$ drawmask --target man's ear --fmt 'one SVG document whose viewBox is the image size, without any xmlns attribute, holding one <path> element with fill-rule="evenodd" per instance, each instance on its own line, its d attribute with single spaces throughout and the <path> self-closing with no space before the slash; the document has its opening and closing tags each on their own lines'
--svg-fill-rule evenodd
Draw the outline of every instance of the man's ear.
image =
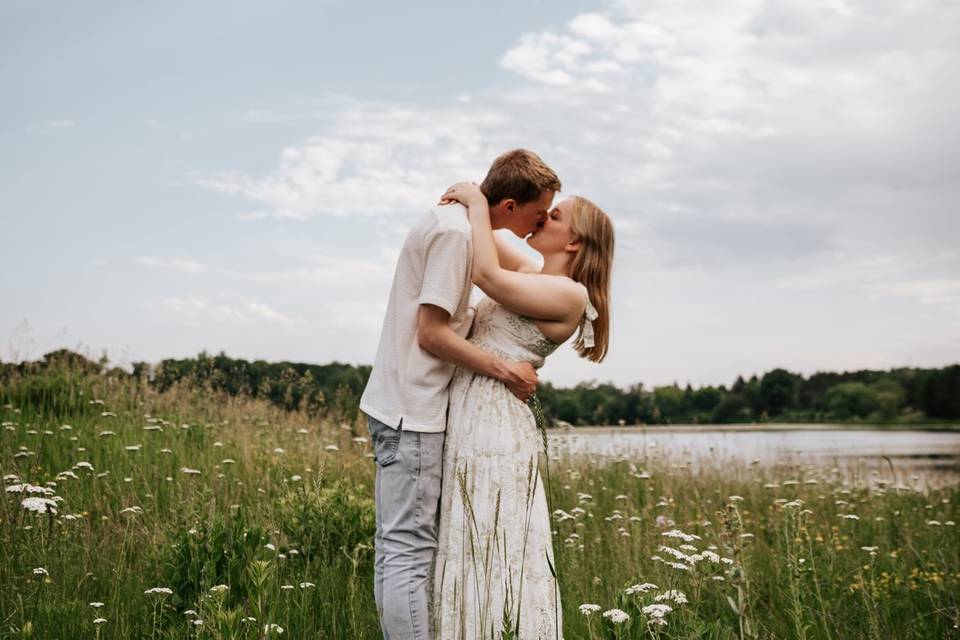
<svg viewBox="0 0 960 640">
<path fill-rule="evenodd" d="M 500 205 L 505 213 L 511 214 L 515 211 L 517 204 L 515 200 L 510 198 L 506 198 L 501 201 Z"/>
</svg>

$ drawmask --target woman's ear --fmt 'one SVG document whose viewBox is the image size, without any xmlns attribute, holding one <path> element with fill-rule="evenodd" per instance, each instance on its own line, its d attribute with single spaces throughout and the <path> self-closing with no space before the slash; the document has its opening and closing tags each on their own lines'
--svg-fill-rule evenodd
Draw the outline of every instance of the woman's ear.
<svg viewBox="0 0 960 640">
<path fill-rule="evenodd" d="M 564 250 L 571 253 L 575 253 L 580 250 L 581 242 L 579 238 L 574 238 L 569 242 L 565 245 Z"/>
</svg>

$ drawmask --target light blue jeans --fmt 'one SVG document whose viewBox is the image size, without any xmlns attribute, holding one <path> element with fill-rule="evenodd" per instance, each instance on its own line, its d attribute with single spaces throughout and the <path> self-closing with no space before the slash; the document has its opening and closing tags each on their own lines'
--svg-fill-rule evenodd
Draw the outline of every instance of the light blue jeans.
<svg viewBox="0 0 960 640">
<path fill-rule="evenodd" d="M 394 429 L 368 416 L 368 425 L 377 463 L 375 487 L 376 519 L 374 592 L 384 640 L 432 640 L 429 585 L 437 543 L 438 510 L 442 476 L 442 457 L 444 433 L 422 433 L 402 430 L 402 420 L 398 429 Z"/>
</svg>

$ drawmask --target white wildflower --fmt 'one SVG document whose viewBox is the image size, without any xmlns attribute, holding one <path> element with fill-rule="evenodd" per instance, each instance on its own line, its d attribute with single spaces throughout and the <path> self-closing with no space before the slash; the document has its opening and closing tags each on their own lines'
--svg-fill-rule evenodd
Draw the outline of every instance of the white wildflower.
<svg viewBox="0 0 960 640">
<path fill-rule="evenodd" d="M 677 538 L 681 539 L 685 542 L 692 542 L 696 540 L 701 540 L 702 538 L 694 534 L 688 534 L 683 532 L 678 529 L 673 529 L 660 534 L 663 536 Z"/>
<path fill-rule="evenodd" d="M 671 606 L 664 604 L 653 604 L 645 606 L 641 609 L 644 614 L 652 618 L 663 618 L 668 613 L 672 612 L 673 610 Z"/>
<path fill-rule="evenodd" d="M 643 583 L 639 584 L 636 584 L 629 587 L 625 590 L 625 595 L 632 595 L 645 593 L 649 591 L 655 590 L 659 588 L 657 585 L 650 583 Z"/>
<path fill-rule="evenodd" d="M 21 506 L 30 511 L 38 513 L 46 513 L 57 514 L 57 502 L 53 499 L 42 497 L 29 497 L 21 500 Z"/>
<path fill-rule="evenodd" d="M 681 560 L 685 560 L 689 557 L 685 553 L 677 549 L 665 546 L 660 546 L 658 550 L 667 553 L 677 559 Z"/>
<path fill-rule="evenodd" d="M 618 625 L 624 623 L 630 619 L 629 615 L 621 609 L 611 609 L 603 612 L 602 616 L 614 624 Z"/>
<path fill-rule="evenodd" d="M 173 593 L 172 589 L 165 587 L 154 587 L 143 592 L 147 595 L 155 594 L 156 595 L 169 595 Z"/>
<path fill-rule="evenodd" d="M 669 590 L 661 594 L 659 594 L 653 599 L 657 602 L 669 601 L 671 600 L 677 604 L 684 604 L 688 603 L 687 597 L 685 595 L 682 591 L 674 590 Z"/>
</svg>

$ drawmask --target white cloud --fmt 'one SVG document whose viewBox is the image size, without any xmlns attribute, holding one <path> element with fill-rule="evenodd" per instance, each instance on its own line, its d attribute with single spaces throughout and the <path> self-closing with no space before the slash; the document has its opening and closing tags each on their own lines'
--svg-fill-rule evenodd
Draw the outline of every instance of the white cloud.
<svg viewBox="0 0 960 640">
<path fill-rule="evenodd" d="M 154 268 L 170 269 L 192 273 L 202 273 L 207 270 L 207 266 L 194 260 L 177 258 L 169 259 L 164 259 L 153 257 L 138 257 L 135 262 L 143 266 Z"/>
<path fill-rule="evenodd" d="M 247 270 L 218 266 L 212 266 L 190 259 L 179 258 L 167 259 L 148 257 L 137 258 L 135 262 L 143 266 L 195 274 L 204 273 L 216 278 L 264 284 L 303 283 L 330 289 L 354 289 L 370 286 L 382 286 L 391 282 L 394 262 L 400 250 L 390 251 L 384 248 L 380 255 L 391 260 L 369 260 L 319 255 L 305 258 L 305 265 L 293 268 L 279 268 L 255 270 Z"/>
<path fill-rule="evenodd" d="M 302 145 L 282 149 L 277 170 L 261 179 L 228 170 L 194 175 L 195 182 L 224 193 L 241 197 L 263 208 L 239 215 L 245 220 L 269 217 L 303 219 L 316 216 L 376 216 L 419 213 L 453 182 L 466 176 L 482 176 L 492 151 L 482 136 L 483 128 L 500 126 L 502 118 L 491 110 L 462 103 L 428 112 L 416 108 L 375 104 L 349 103 L 325 127 L 326 133 L 309 137 Z"/>
<path fill-rule="evenodd" d="M 221 302 L 211 302 L 196 296 L 166 297 L 156 301 L 149 301 L 146 306 L 150 310 L 159 310 L 167 313 L 182 321 L 190 323 L 259 324 L 279 324 L 283 325 L 300 324 L 304 320 L 281 314 L 266 304 L 253 300 L 244 300 L 229 304 Z"/>
</svg>

